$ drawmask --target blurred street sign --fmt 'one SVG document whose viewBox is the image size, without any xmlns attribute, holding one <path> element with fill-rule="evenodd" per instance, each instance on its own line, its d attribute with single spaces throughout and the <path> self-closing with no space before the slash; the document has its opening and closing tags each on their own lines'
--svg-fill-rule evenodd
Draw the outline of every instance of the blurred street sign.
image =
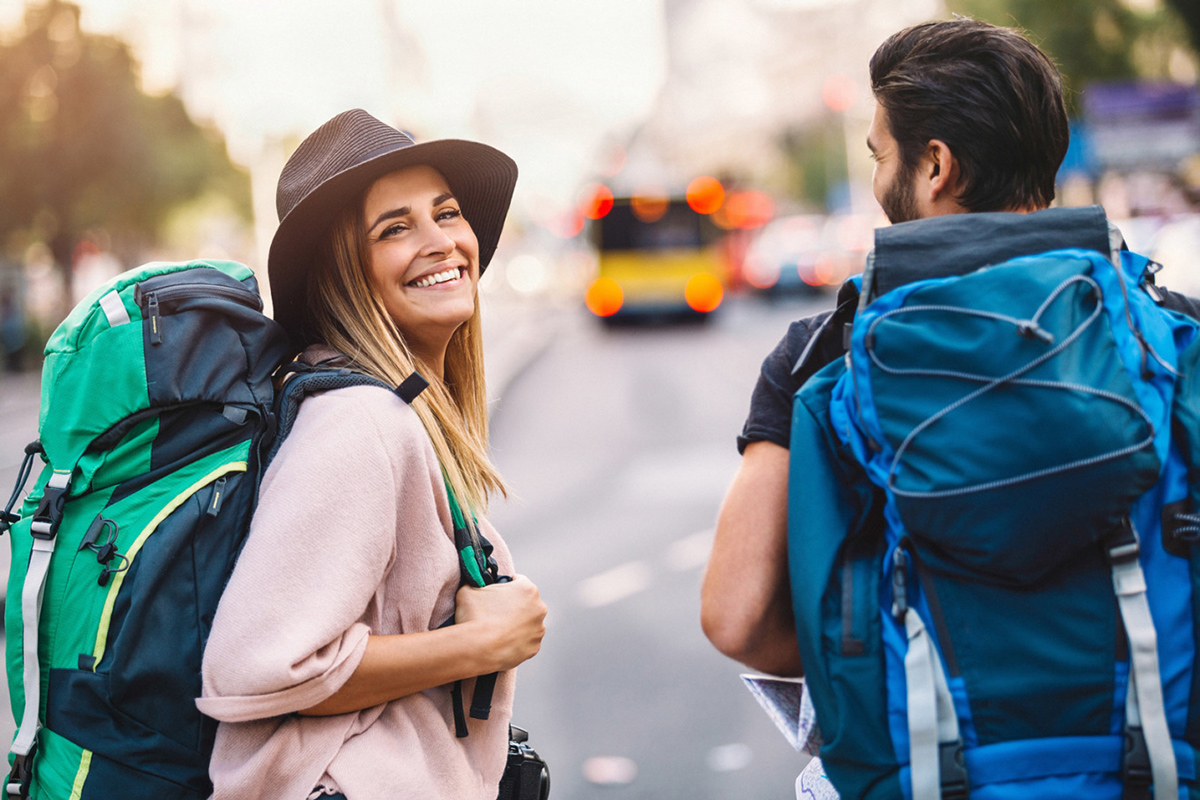
<svg viewBox="0 0 1200 800">
<path fill-rule="evenodd" d="M 1099 169 L 1158 169 L 1175 171 L 1184 160 L 1200 152 L 1200 91 L 1197 87 L 1163 83 L 1130 82 L 1092 85 L 1082 94 L 1086 124 L 1089 154 Z"/>
</svg>

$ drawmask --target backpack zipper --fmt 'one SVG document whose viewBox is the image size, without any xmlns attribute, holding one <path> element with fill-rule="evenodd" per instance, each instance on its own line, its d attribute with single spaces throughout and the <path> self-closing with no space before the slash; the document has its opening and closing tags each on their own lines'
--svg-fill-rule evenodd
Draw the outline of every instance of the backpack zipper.
<svg viewBox="0 0 1200 800">
<path fill-rule="evenodd" d="M 167 304 L 185 299 L 209 297 L 215 296 L 235 301 L 239 304 L 257 311 L 262 311 L 263 303 L 260 297 L 248 289 L 209 283 L 184 283 L 171 285 L 144 291 L 140 282 L 135 289 L 135 300 L 142 308 L 145 317 L 149 319 L 151 328 L 150 335 L 151 344 L 157 345 L 162 343 L 160 304 Z"/>
</svg>

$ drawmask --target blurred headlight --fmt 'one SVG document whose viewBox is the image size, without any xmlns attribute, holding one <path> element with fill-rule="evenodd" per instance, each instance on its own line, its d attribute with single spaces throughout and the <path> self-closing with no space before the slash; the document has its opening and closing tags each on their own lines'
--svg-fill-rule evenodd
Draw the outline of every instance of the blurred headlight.
<svg viewBox="0 0 1200 800">
<path fill-rule="evenodd" d="M 719 306 L 723 298 L 723 288 L 719 279 L 709 273 L 698 273 L 690 278 L 685 287 L 685 299 L 688 305 L 694 310 L 702 313 L 711 312 Z"/>
<path fill-rule="evenodd" d="M 602 277 L 595 280 L 588 288 L 585 295 L 585 302 L 588 309 L 594 314 L 600 317 L 608 317 L 618 312 L 623 304 L 623 292 L 619 284 L 610 278 Z"/>
</svg>

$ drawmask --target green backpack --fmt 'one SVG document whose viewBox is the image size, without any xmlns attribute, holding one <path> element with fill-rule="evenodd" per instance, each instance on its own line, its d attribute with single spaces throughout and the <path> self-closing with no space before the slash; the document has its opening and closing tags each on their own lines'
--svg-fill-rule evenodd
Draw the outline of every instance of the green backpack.
<svg viewBox="0 0 1200 800">
<path fill-rule="evenodd" d="M 217 723 L 198 712 L 201 655 L 220 596 L 247 531 L 268 449 L 276 437 L 271 374 L 288 353 L 283 330 L 264 314 L 252 270 L 231 262 L 153 263 L 118 276 L 87 297 L 56 330 L 46 347 L 38 441 L 28 447 L 16 490 L 0 521 L 0 530 L 11 527 L 12 562 L 6 611 L 8 679 L 13 713 L 20 725 L 12 747 L 8 796 L 58 799 L 201 800 L 212 792 L 207 771 Z M 38 455 L 45 465 L 18 514 L 11 513 Z"/>
</svg>

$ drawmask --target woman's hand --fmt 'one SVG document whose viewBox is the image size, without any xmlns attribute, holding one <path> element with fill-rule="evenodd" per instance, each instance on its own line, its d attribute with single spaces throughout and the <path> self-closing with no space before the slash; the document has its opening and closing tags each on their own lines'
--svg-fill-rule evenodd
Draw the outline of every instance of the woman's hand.
<svg viewBox="0 0 1200 800">
<path fill-rule="evenodd" d="M 491 671 L 503 671 L 513 668 L 532 657 L 539 651 L 545 631 L 546 606 L 541 600 L 536 586 L 525 576 L 518 575 L 512 581 L 479 588 L 464 586 L 457 591 L 456 626 L 472 628 L 483 651 L 482 658 L 493 665 Z"/>
<path fill-rule="evenodd" d="M 535 655 L 539 650 L 545 630 L 544 621 L 547 611 L 535 585 L 522 575 L 509 582 L 481 588 L 461 587 L 457 594 L 456 624 L 435 630 L 395 635 L 370 635 L 362 659 L 354 673 L 335 694 L 318 704 L 298 712 L 307 715 L 331 715 L 359 710 L 458 680 L 510 669 Z"/>
</svg>

